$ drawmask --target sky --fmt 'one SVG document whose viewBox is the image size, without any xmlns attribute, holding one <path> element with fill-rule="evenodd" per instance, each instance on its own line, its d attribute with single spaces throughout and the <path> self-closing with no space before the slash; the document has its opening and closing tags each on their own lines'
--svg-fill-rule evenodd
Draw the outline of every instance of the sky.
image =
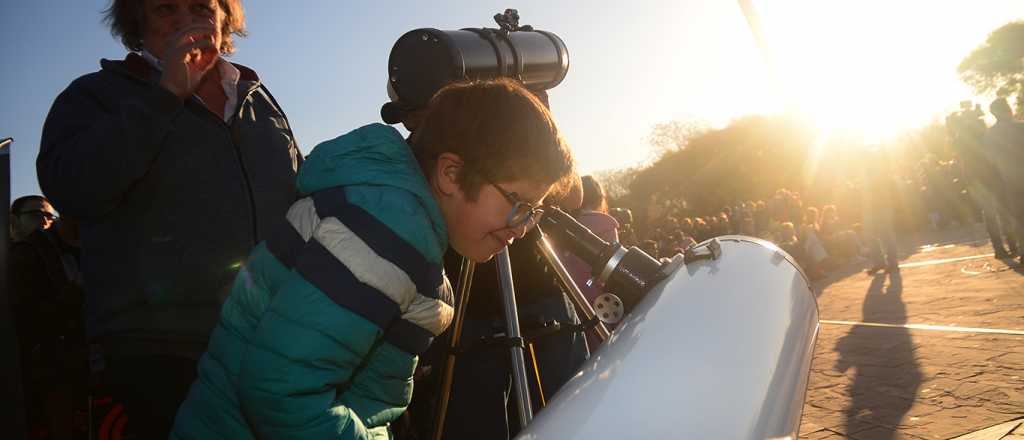
<svg viewBox="0 0 1024 440">
<path fill-rule="evenodd" d="M 494 27 L 492 16 L 508 7 L 518 8 L 522 23 L 557 34 L 568 46 L 571 66 L 564 82 L 549 92 L 553 115 L 575 155 L 580 172 L 589 173 L 650 162 L 653 153 L 646 140 L 654 124 L 675 120 L 697 120 L 719 128 L 737 117 L 757 113 L 795 112 L 807 116 L 824 129 L 862 130 L 868 137 L 882 139 L 939 118 L 973 95 L 956 77 L 956 64 L 998 26 L 1024 17 L 1024 1 L 992 0 L 941 2 L 918 0 L 752 0 L 761 22 L 762 46 L 757 42 L 737 0 L 540 1 L 412 1 L 244 0 L 249 37 L 236 40 L 237 52 L 228 59 L 254 68 L 285 110 L 304 154 L 317 144 L 379 119 L 379 108 L 387 99 L 385 88 L 388 55 L 395 40 L 409 30 L 426 27 L 448 30 L 470 27 Z M 0 138 L 12 136 L 12 197 L 39 193 L 34 166 L 42 125 L 53 99 L 76 77 L 98 70 L 100 58 L 119 59 L 127 52 L 100 21 L 108 0 L 0 0 L 0 54 L 5 63 L 0 75 Z"/>
</svg>

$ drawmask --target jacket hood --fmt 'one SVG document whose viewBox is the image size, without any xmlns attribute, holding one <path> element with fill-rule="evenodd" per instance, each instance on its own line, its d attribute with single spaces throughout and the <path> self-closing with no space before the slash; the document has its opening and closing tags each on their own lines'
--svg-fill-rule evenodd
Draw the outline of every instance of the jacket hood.
<svg viewBox="0 0 1024 440">
<path fill-rule="evenodd" d="M 316 146 L 300 167 L 297 180 L 299 193 L 305 196 L 325 188 L 336 187 L 363 186 L 392 188 L 412 195 L 429 218 L 434 233 L 441 246 L 442 254 L 447 246 L 447 231 L 443 216 L 417 161 L 410 148 L 398 131 L 392 127 L 378 123 L 361 127 L 334 139 L 323 142 Z M 405 223 L 400 219 L 380 218 L 388 225 L 399 225 Z M 383 213 L 370 212 L 378 217 Z"/>
</svg>

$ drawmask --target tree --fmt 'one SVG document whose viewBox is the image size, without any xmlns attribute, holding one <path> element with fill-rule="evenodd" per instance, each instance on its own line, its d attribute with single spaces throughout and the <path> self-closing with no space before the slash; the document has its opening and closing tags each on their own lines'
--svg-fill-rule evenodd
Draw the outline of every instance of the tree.
<svg viewBox="0 0 1024 440">
<path fill-rule="evenodd" d="M 686 148 L 690 140 L 708 131 L 710 128 L 706 122 L 693 120 L 685 121 L 678 120 L 656 124 L 648 138 L 648 143 L 654 147 L 654 153 L 657 157 L 661 157 L 668 153 Z"/>
<path fill-rule="evenodd" d="M 629 194 L 629 188 L 639 171 L 640 167 L 629 167 L 629 168 L 606 170 L 595 173 L 595 177 L 603 186 L 610 204 Z"/>
<path fill-rule="evenodd" d="M 963 59 L 958 67 L 958 72 L 962 80 L 973 88 L 980 94 L 989 94 L 994 92 L 1001 96 L 1016 94 L 1017 113 L 1024 112 L 1024 21 L 1016 21 L 1005 24 L 993 31 L 984 42 Z"/>
</svg>

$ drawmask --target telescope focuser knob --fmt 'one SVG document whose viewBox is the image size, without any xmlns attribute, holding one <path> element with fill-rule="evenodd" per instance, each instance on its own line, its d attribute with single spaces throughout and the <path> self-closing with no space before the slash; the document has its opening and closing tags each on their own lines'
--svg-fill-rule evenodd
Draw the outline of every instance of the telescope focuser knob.
<svg viewBox="0 0 1024 440">
<path fill-rule="evenodd" d="M 619 297 L 611 293 L 606 292 L 595 298 L 592 305 L 597 318 L 602 322 L 609 325 L 616 324 L 621 321 L 625 313 L 625 309 L 624 305 Z"/>
</svg>

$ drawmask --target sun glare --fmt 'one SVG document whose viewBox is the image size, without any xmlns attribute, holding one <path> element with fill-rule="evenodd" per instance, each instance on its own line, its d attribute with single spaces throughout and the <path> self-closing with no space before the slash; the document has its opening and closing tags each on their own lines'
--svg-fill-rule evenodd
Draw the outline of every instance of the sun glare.
<svg viewBox="0 0 1024 440">
<path fill-rule="evenodd" d="M 907 129 L 922 125 L 934 120 L 960 100 L 971 98 L 970 90 L 958 80 L 955 70 L 959 60 L 989 31 L 967 21 L 951 6 L 933 2 L 856 1 L 756 2 L 766 46 L 778 77 L 778 86 L 788 102 L 788 108 L 808 118 L 825 132 L 857 130 L 866 142 L 875 143 L 890 139 Z"/>
</svg>

